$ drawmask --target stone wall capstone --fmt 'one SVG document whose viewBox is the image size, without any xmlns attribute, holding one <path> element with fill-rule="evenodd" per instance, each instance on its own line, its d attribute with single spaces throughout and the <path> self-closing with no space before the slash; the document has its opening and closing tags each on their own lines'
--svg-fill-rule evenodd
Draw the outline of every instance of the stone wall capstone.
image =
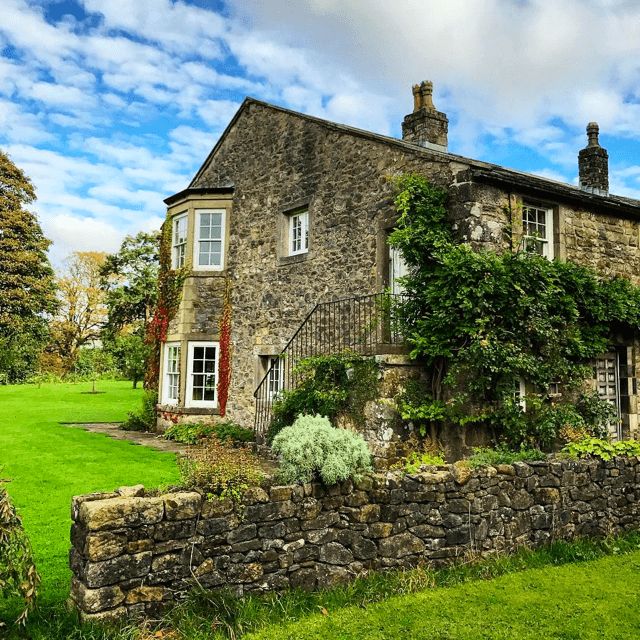
<svg viewBox="0 0 640 640">
<path fill-rule="evenodd" d="M 402 476 L 399 472 L 368 476 L 329 487 L 316 483 L 290 486 L 254 487 L 246 491 L 241 509 L 228 500 L 207 501 L 199 493 L 182 491 L 158 496 L 145 496 L 143 486 L 124 487 L 114 492 L 73 497 L 70 563 L 72 573 L 71 596 L 83 618 L 101 621 L 136 615 L 158 616 L 196 584 L 209 588 L 229 588 L 239 593 L 298 587 L 311 590 L 346 582 L 367 570 L 411 567 L 422 561 L 440 565 L 470 552 L 485 555 L 582 535 L 602 535 L 640 524 L 637 502 L 640 497 L 640 460 L 636 457 L 618 458 L 609 462 L 557 460 L 472 469 L 457 466 L 423 467 L 420 473 Z"/>
</svg>

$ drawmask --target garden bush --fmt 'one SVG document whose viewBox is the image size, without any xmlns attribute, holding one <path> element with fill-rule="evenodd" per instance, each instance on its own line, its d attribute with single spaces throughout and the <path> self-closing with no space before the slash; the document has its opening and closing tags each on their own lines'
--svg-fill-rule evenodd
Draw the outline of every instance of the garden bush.
<svg viewBox="0 0 640 640">
<path fill-rule="evenodd" d="M 363 436 L 332 427 L 327 417 L 302 415 L 297 418 L 292 426 L 283 428 L 273 440 L 272 449 L 280 458 L 280 481 L 287 483 L 312 481 L 315 477 L 319 477 L 325 485 L 331 485 L 348 478 L 371 470 L 371 457 Z"/>
<path fill-rule="evenodd" d="M 180 486 L 189 489 L 198 489 L 204 492 L 209 500 L 217 498 L 222 499 L 229 498 L 240 504 L 243 491 L 250 486 L 260 484 L 263 478 L 263 474 L 258 457 L 247 450 L 234 448 L 230 438 L 223 443 L 216 434 L 212 434 L 198 445 L 189 447 L 186 456 L 177 460 L 180 472 Z"/>
<path fill-rule="evenodd" d="M 627 441 L 609 442 L 605 440 L 592 437 L 587 437 L 578 442 L 570 442 L 562 449 L 561 454 L 567 457 L 584 457 L 595 456 L 607 461 L 616 456 L 640 456 L 640 442 L 636 441 Z"/>
<path fill-rule="evenodd" d="M 436 448 L 433 448 L 422 452 L 410 451 L 406 457 L 396 464 L 391 467 L 392 470 L 399 470 L 405 473 L 412 474 L 418 473 L 422 465 L 445 465 L 444 453 Z"/>
<path fill-rule="evenodd" d="M 128 412 L 127 420 L 120 426 L 120 429 L 134 431 L 151 431 L 155 430 L 156 424 L 157 412 L 156 407 L 158 399 L 158 395 L 156 391 L 146 391 L 143 396 L 142 407 L 136 412 Z"/>
<path fill-rule="evenodd" d="M 545 460 L 549 457 L 545 453 L 537 449 L 531 449 L 523 447 L 517 451 L 512 451 L 505 445 L 500 445 L 494 449 L 478 447 L 473 448 L 473 453 L 465 462 L 472 468 L 487 466 L 494 466 L 500 464 L 512 464 L 519 461 L 534 461 Z"/>
<path fill-rule="evenodd" d="M 21 598 L 24 602 L 24 607 L 17 621 L 24 623 L 29 611 L 34 605 L 40 580 L 34 563 L 33 554 L 29 540 L 22 526 L 21 518 L 17 513 L 3 484 L 0 481 L 0 597 L 6 598 L 15 597 Z"/>
<path fill-rule="evenodd" d="M 189 444 L 196 444 L 201 440 L 205 439 L 214 434 L 224 443 L 228 439 L 234 442 L 250 442 L 255 440 L 255 434 L 253 430 L 242 427 L 232 422 L 226 422 L 224 423 L 205 425 L 197 423 L 191 424 L 175 424 L 166 429 L 163 438 Z"/>
</svg>

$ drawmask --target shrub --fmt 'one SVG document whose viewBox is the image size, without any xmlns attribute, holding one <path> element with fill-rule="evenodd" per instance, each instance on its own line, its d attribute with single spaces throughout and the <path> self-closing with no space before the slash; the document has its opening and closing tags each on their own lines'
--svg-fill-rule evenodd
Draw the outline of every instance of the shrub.
<svg viewBox="0 0 640 640">
<path fill-rule="evenodd" d="M 175 424 L 166 429 L 163 438 L 189 444 L 197 444 L 200 440 L 205 439 L 213 434 L 217 435 L 223 444 L 227 439 L 234 441 L 250 442 L 255 440 L 255 434 L 253 430 L 242 427 L 231 422 L 217 424 L 205 425 L 196 423 L 192 424 Z"/>
<path fill-rule="evenodd" d="M 156 407 L 158 399 L 158 395 L 156 391 L 146 391 L 143 396 L 142 407 L 136 412 L 128 412 L 127 420 L 119 427 L 123 430 L 142 431 L 153 431 L 156 426 Z"/>
<path fill-rule="evenodd" d="M 636 441 L 628 441 L 608 442 L 604 440 L 592 437 L 587 437 L 578 442 L 570 442 L 562 449 L 561 454 L 570 457 L 580 457 L 595 456 L 599 457 L 603 460 L 607 461 L 616 456 L 640 456 L 640 442 Z"/>
<path fill-rule="evenodd" d="M 34 563 L 33 554 L 29 540 L 22 526 L 21 518 L 17 513 L 4 487 L 0 482 L 0 596 L 5 598 L 18 597 L 24 600 L 24 608 L 17 621 L 24 623 L 29 611 L 34 605 L 40 578 Z"/>
<path fill-rule="evenodd" d="M 512 451 L 505 445 L 500 445 L 494 449 L 478 447 L 473 448 L 473 453 L 467 460 L 468 465 L 473 468 L 487 466 L 494 466 L 500 464 L 512 464 L 519 461 L 529 461 L 546 460 L 548 455 L 537 449 L 530 449 L 522 447 L 519 451 Z"/>
<path fill-rule="evenodd" d="M 371 456 L 364 440 L 361 435 L 334 428 L 326 417 L 302 415 L 297 418 L 292 426 L 283 428 L 273 441 L 271 449 L 280 456 L 280 478 L 284 483 L 301 482 L 310 482 L 316 475 L 328 486 L 363 472 L 371 471 Z"/>
<path fill-rule="evenodd" d="M 244 489 L 261 482 L 263 477 L 258 457 L 244 449 L 235 449 L 229 439 L 225 443 L 221 442 L 217 435 L 212 434 L 199 445 L 188 448 L 186 456 L 178 460 L 180 475 L 180 484 L 185 488 L 203 490 L 210 500 L 217 496 L 221 499 L 229 498 L 240 504 Z"/>
<path fill-rule="evenodd" d="M 411 451 L 404 460 L 391 467 L 394 470 L 400 470 L 406 473 L 411 474 L 418 473 L 422 465 L 443 465 L 445 463 L 442 451 L 426 451 L 422 453 Z"/>
<path fill-rule="evenodd" d="M 272 411 L 273 417 L 269 429 L 268 438 L 271 443 L 282 428 L 292 425 L 296 418 L 302 414 L 327 416 L 331 421 L 341 414 L 347 414 L 358 423 L 364 422 L 364 406 L 367 401 L 377 398 L 379 394 L 379 364 L 373 359 L 348 351 L 339 354 L 327 356 L 315 356 L 301 360 L 296 366 L 294 373 L 298 381 L 296 388 L 280 392 L 275 400 Z"/>
</svg>

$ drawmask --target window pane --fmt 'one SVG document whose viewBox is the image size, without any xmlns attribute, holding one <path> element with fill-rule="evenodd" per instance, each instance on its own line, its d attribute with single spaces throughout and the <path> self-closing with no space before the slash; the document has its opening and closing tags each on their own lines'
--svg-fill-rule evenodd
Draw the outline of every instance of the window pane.
<svg viewBox="0 0 640 640">
<path fill-rule="evenodd" d="M 193 353 L 194 355 L 194 360 L 197 359 L 203 359 L 204 355 L 204 352 L 205 348 L 203 347 L 194 347 Z"/>
</svg>

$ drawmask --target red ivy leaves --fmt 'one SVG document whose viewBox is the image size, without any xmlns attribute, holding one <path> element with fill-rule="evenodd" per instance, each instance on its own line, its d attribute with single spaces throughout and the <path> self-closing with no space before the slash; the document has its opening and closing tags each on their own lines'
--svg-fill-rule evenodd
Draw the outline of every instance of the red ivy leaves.
<svg viewBox="0 0 640 640">
<path fill-rule="evenodd" d="M 219 342 L 220 348 L 218 378 L 217 390 L 218 402 L 221 417 L 226 414 L 226 407 L 231 377 L 231 358 L 232 346 L 230 341 L 231 333 L 231 326 L 232 308 L 230 300 L 230 279 L 227 280 L 223 297 L 222 313 L 219 322 Z"/>
</svg>

